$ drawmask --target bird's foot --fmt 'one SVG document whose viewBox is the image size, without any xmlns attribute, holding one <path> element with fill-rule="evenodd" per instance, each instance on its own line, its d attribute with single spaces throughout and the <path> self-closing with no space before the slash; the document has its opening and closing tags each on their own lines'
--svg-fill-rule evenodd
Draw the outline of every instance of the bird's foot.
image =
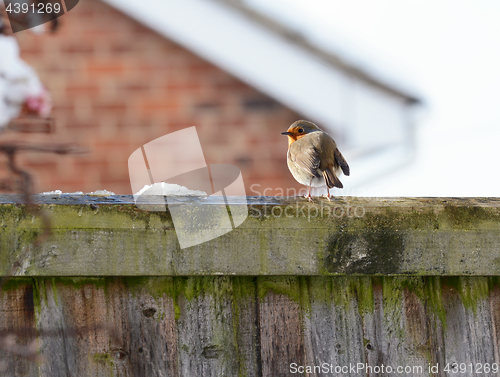
<svg viewBox="0 0 500 377">
<path fill-rule="evenodd" d="M 332 196 L 323 194 L 322 197 L 325 197 L 330 203 L 331 201 L 331 197 Z"/>
<path fill-rule="evenodd" d="M 306 198 L 310 201 L 308 202 L 313 202 L 313 199 L 311 195 L 309 193 L 308 195 L 304 195 L 304 198 Z"/>
</svg>

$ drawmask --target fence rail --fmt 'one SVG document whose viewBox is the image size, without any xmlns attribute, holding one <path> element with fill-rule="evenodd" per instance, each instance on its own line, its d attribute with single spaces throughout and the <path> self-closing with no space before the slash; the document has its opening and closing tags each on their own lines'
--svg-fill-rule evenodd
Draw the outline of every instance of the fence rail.
<svg viewBox="0 0 500 377">
<path fill-rule="evenodd" d="M 191 248 L 180 249 L 170 212 L 150 212 L 138 210 L 129 196 L 85 196 L 67 195 L 40 196 L 36 200 L 51 219 L 52 235 L 39 246 L 32 243 L 43 230 L 42 222 L 10 196 L 0 196 L 0 271 L 14 271 L 4 278 L 0 299 L 0 369 L 8 376 L 353 376 L 396 375 L 428 376 L 477 375 L 499 376 L 500 284 L 500 200 L 488 198 L 354 198 L 316 199 L 313 204 L 298 198 L 247 198 L 249 215 L 242 225 L 222 236 Z M 246 206 L 242 198 L 181 199 L 183 204 Z M 41 358 L 33 360 L 33 348 Z"/>
</svg>

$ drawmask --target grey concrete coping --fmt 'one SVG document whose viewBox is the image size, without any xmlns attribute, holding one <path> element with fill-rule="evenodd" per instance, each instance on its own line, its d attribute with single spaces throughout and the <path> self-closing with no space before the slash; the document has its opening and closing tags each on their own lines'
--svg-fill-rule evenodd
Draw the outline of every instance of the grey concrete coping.
<svg viewBox="0 0 500 377">
<path fill-rule="evenodd" d="M 323 198 L 317 198 L 311 203 L 300 197 L 213 197 L 207 198 L 179 197 L 174 200 L 178 208 L 193 214 L 184 219 L 184 229 L 193 228 L 200 210 L 224 206 L 232 212 L 248 213 L 246 220 L 234 229 L 226 223 L 216 221 L 213 227 L 228 233 L 204 243 L 181 249 L 171 211 L 147 211 L 137 208 L 131 196 L 99 196 L 64 194 L 36 196 L 35 201 L 51 221 L 51 236 L 39 245 L 33 243 L 44 230 L 40 216 L 26 210 L 15 195 L 0 195 L 0 272 L 4 275 L 31 276 L 166 276 L 245 275 L 249 276 L 288 275 L 332 276 L 337 275 L 476 275 L 481 276 L 500 275 L 500 198 L 378 198 L 336 197 L 330 202 Z"/>
</svg>

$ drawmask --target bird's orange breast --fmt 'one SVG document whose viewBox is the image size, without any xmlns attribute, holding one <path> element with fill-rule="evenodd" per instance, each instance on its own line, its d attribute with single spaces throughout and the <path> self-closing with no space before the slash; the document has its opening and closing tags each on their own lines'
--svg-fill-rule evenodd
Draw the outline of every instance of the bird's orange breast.
<svg viewBox="0 0 500 377">
<path fill-rule="evenodd" d="M 289 135 L 288 138 L 288 144 L 289 146 L 294 142 L 305 136 L 307 134 L 304 134 L 300 135 Z"/>
</svg>

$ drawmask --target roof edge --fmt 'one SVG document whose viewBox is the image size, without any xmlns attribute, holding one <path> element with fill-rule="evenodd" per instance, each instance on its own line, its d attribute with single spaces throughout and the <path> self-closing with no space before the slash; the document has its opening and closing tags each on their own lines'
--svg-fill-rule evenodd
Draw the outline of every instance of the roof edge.
<svg viewBox="0 0 500 377">
<path fill-rule="evenodd" d="M 416 95 L 394 87 L 357 66 L 333 53 L 327 51 L 321 48 L 309 40 L 299 32 L 287 27 L 275 19 L 264 14 L 247 5 L 243 1 L 237 0 L 207 0 L 227 6 L 243 15 L 267 29 L 282 37 L 283 39 L 293 43 L 308 52 L 318 57 L 328 64 L 344 71 L 350 75 L 388 93 L 402 98 L 410 105 L 417 105 L 423 103 L 422 99 Z"/>
</svg>

